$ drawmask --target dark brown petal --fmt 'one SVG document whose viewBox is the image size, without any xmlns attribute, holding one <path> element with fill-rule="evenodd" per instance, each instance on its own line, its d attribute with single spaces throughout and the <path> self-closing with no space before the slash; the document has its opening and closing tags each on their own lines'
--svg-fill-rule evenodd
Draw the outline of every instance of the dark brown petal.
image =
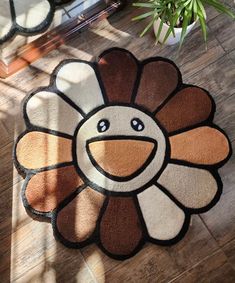
<svg viewBox="0 0 235 283">
<path fill-rule="evenodd" d="M 176 88 L 178 84 L 179 75 L 178 71 L 174 65 L 165 61 L 159 60 L 157 61 L 153 61 L 148 63 L 144 65 L 138 90 L 136 98 L 135 103 L 145 107 L 152 112 L 156 110 L 158 106 L 162 104 L 165 100 Z"/>
<path fill-rule="evenodd" d="M 109 102 L 130 102 L 133 89 L 137 74 L 137 70 L 138 68 L 136 59 L 132 56 L 129 52 L 117 49 L 116 49 L 104 54 L 100 59 L 98 63 L 100 73 L 102 81 L 104 85 Z"/>
<path fill-rule="evenodd" d="M 71 242 L 82 242 L 88 239 L 92 234 L 96 226 L 97 219 L 99 215 L 105 196 L 102 194 L 88 187 L 83 190 L 66 206 L 58 212 L 56 223 L 57 229 L 62 236 L 67 240 Z"/>
<path fill-rule="evenodd" d="M 183 89 L 170 99 L 166 105 L 156 114 L 156 117 L 169 133 L 176 130 L 194 125 L 201 122 L 205 120 L 210 116 L 212 109 L 212 101 L 208 95 L 205 91 L 197 87 L 188 87 Z"/>
<path fill-rule="evenodd" d="M 110 253 L 116 255 L 128 255 L 132 253 L 138 245 L 142 238 L 142 230 L 140 221 L 137 212 L 133 198 L 129 197 L 110 197 L 105 211 L 100 224 L 100 239 L 101 243 L 106 250 Z"/>
</svg>

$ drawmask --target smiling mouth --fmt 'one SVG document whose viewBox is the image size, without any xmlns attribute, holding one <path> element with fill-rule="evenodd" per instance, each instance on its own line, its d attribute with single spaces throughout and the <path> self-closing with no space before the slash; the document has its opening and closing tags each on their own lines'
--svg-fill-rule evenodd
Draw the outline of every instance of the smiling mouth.
<svg viewBox="0 0 235 283">
<path fill-rule="evenodd" d="M 125 181 L 129 180 L 138 175 L 147 167 L 154 157 L 157 149 L 157 142 L 153 139 L 147 137 L 125 136 L 107 136 L 105 137 L 99 137 L 88 140 L 86 146 L 87 152 L 90 159 L 94 167 L 95 167 L 104 175 L 111 179 L 119 181 Z"/>
</svg>

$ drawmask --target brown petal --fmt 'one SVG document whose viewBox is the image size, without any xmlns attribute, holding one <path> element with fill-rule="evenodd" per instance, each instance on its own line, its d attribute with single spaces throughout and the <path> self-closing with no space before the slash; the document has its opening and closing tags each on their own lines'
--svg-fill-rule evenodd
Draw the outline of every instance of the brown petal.
<svg viewBox="0 0 235 283">
<path fill-rule="evenodd" d="M 178 84 L 178 75 L 179 77 L 178 71 L 174 65 L 168 62 L 160 60 L 157 61 L 155 60 L 144 65 L 135 103 L 141 105 L 145 107 L 150 111 L 155 111 L 159 105 L 161 105 L 169 95 L 174 91 Z"/>
<path fill-rule="evenodd" d="M 32 131 L 23 136 L 18 142 L 16 149 L 16 156 L 19 163 L 23 166 L 28 169 L 37 169 L 53 165 L 60 163 L 68 162 L 72 161 L 72 143 L 70 139 L 65 138 L 42 132 Z"/>
<path fill-rule="evenodd" d="M 25 196 L 29 205 L 34 209 L 41 212 L 49 212 L 56 208 L 58 204 L 79 187 L 84 183 L 77 173 L 74 166 L 68 166 L 41 172 L 35 175 L 30 179 L 26 187 Z"/>
<path fill-rule="evenodd" d="M 170 99 L 167 103 L 156 115 L 156 117 L 169 133 L 176 130 L 194 125 L 201 122 L 205 120 L 210 116 L 212 109 L 212 101 L 208 95 L 205 91 L 197 87 L 188 87 L 183 89 Z"/>
<path fill-rule="evenodd" d="M 122 50 L 117 49 L 113 49 L 113 50 L 106 53 L 101 57 L 98 64 L 100 73 L 101 74 L 101 78 L 103 82 L 109 102 L 130 102 L 133 89 L 137 74 L 137 68 L 138 68 L 136 59 L 129 52 Z"/>
<path fill-rule="evenodd" d="M 110 197 L 105 211 L 100 224 L 100 239 L 101 243 L 106 250 L 110 253 L 116 255 L 127 255 L 127 256 L 133 252 L 140 242 L 142 238 L 142 229 L 133 198 L 129 197 Z"/>
<path fill-rule="evenodd" d="M 66 206 L 58 212 L 56 223 L 59 233 L 67 240 L 71 242 L 80 242 L 84 241 L 90 237 L 95 229 L 97 220 L 105 197 L 104 195 L 88 187 L 83 190 Z"/>
</svg>

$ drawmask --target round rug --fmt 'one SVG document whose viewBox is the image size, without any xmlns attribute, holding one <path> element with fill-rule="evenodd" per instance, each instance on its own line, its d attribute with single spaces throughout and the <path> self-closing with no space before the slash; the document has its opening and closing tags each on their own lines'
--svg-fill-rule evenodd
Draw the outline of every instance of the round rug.
<svg viewBox="0 0 235 283">
<path fill-rule="evenodd" d="M 137 253 L 147 241 L 161 245 L 171 245 L 182 239 L 188 229 L 191 215 L 207 211 L 219 200 L 222 190 L 222 183 L 217 171 L 231 156 L 231 146 L 224 132 L 213 123 L 215 103 L 207 91 L 196 86 L 184 84 L 179 70 L 173 62 L 165 58 L 157 57 L 139 61 L 128 50 L 113 48 L 101 53 L 98 62 L 90 62 L 79 60 L 66 60 L 60 63 L 51 76 L 50 85 L 36 90 L 25 99 L 23 108 L 26 130 L 18 138 L 15 145 L 14 156 L 16 167 L 26 178 L 22 192 L 24 206 L 35 214 L 50 218 L 55 236 L 65 245 L 72 248 L 81 248 L 94 242 L 108 255 L 116 259 L 126 259 Z"/>
<path fill-rule="evenodd" d="M 0 7 L 0 44 L 1 44 L 8 40 L 16 34 L 21 34 L 27 36 L 38 34 L 43 32 L 48 28 L 51 23 L 53 19 L 54 13 L 57 6 L 73 1 L 74 0 L 1 0 Z"/>
</svg>

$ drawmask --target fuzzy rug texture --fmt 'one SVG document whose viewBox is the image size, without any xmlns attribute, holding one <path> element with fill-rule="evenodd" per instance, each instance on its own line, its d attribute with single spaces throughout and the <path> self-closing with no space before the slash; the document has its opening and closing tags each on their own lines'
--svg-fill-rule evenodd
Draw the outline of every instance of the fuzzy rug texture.
<svg viewBox="0 0 235 283">
<path fill-rule="evenodd" d="M 173 62 L 165 58 L 155 57 L 140 61 L 126 49 L 113 48 L 103 52 L 96 63 L 73 59 L 61 62 L 51 75 L 50 86 L 40 88 L 30 94 L 24 101 L 23 112 L 26 129 L 17 139 L 14 151 L 14 159 L 16 167 L 25 178 L 22 194 L 24 206 L 33 213 L 50 219 L 56 238 L 66 246 L 74 248 L 81 248 L 94 242 L 110 257 L 122 260 L 135 255 L 146 242 L 162 245 L 171 245 L 182 239 L 188 229 L 191 215 L 205 212 L 214 206 L 219 199 L 222 191 L 222 182 L 217 170 L 231 157 L 231 145 L 225 133 L 213 123 L 215 104 L 208 91 L 193 85 L 184 84 L 179 70 Z"/>
<path fill-rule="evenodd" d="M 21 34 L 27 36 L 38 34 L 44 32 L 48 28 L 52 21 L 54 16 L 55 10 L 58 6 L 74 1 L 75 0 L 0 0 L 0 44 L 4 43 L 11 38 L 16 34 Z"/>
</svg>

